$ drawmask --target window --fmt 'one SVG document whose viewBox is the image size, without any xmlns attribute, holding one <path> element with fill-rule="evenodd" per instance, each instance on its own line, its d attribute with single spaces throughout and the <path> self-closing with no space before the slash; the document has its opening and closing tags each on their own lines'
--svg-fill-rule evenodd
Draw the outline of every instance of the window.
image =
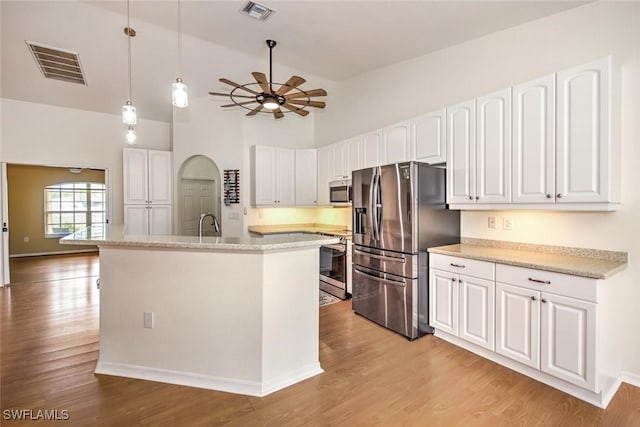
<svg viewBox="0 0 640 427">
<path fill-rule="evenodd" d="M 45 237 L 58 237 L 70 234 L 96 224 L 104 224 L 106 220 L 105 185 L 101 183 L 94 183 L 83 182 L 79 183 L 64 183 L 45 187 L 44 193 L 45 209 Z"/>
</svg>

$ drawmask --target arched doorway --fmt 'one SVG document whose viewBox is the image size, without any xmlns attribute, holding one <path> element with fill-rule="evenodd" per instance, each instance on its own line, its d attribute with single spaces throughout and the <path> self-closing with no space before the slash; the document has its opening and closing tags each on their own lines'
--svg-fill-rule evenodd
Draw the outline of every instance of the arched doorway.
<svg viewBox="0 0 640 427">
<path fill-rule="evenodd" d="M 218 166 L 208 157 L 201 155 L 196 155 L 189 158 L 181 165 L 178 177 L 178 215 L 180 234 L 185 235 L 198 235 L 198 221 L 200 214 L 209 212 L 216 216 L 223 231 L 223 219 L 221 213 L 221 175 Z M 208 218 L 202 231 L 203 235 L 216 236 Z"/>
</svg>

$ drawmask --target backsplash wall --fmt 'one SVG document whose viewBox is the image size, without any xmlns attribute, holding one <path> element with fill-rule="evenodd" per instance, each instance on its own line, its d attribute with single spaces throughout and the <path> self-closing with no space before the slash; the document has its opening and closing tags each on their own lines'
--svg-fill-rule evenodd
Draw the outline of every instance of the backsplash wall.
<svg viewBox="0 0 640 427">
<path fill-rule="evenodd" d="M 327 208 L 252 208 L 248 210 L 245 222 L 248 225 L 265 225 L 288 224 L 299 224 L 316 223 L 334 225 L 343 225 L 347 228 L 351 228 L 351 207 L 341 207 L 331 208 Z"/>
</svg>

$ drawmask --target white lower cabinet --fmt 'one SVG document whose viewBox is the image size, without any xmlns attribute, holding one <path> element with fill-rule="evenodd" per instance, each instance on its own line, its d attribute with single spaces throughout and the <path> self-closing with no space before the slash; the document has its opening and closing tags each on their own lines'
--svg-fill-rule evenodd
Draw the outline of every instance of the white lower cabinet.
<svg viewBox="0 0 640 427">
<path fill-rule="evenodd" d="M 570 387 L 575 386 L 593 393 L 595 403 L 605 405 L 612 396 L 611 391 L 605 396 L 605 387 L 612 387 L 615 381 L 599 379 L 612 376 L 605 360 L 598 361 L 598 331 L 605 331 L 606 325 L 596 326 L 598 321 L 598 298 L 609 298 L 604 281 L 570 275 L 430 253 L 429 313 L 430 324 L 436 331 L 436 335 L 539 380 L 582 398 L 581 393 Z"/>
<path fill-rule="evenodd" d="M 125 205 L 124 210 L 125 223 L 126 225 L 125 233 L 135 235 L 168 235 L 172 234 L 171 223 L 172 225 L 172 209 L 171 205 L 158 205 L 154 206 L 144 205 Z"/>
</svg>

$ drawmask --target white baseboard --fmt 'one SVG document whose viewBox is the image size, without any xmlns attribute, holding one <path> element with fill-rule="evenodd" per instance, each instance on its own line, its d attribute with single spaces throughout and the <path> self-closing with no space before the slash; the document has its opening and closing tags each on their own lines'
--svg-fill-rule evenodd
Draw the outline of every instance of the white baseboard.
<svg viewBox="0 0 640 427">
<path fill-rule="evenodd" d="M 307 366 L 265 382 L 242 380 L 205 375 L 188 372 L 163 369 L 134 365 L 98 361 L 95 371 L 96 374 L 102 374 L 160 382 L 220 391 L 251 396 L 262 397 L 303 380 L 324 372 L 318 363 Z"/>
<path fill-rule="evenodd" d="M 621 373 L 621 377 L 622 381 L 627 383 L 636 387 L 640 387 L 640 375 L 626 371 Z"/>
<path fill-rule="evenodd" d="M 73 250 L 65 251 L 60 251 L 46 252 L 32 253 L 14 254 L 9 256 L 9 258 L 35 257 L 36 256 L 59 255 L 70 254 L 81 253 L 98 252 L 98 248 L 94 249 Z"/>
</svg>

